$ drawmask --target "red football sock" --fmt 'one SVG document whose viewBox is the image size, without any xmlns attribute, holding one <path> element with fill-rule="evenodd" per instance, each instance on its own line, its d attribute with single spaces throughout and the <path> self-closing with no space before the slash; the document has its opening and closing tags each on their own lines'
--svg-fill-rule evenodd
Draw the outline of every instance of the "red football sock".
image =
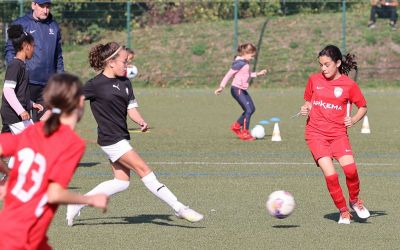
<svg viewBox="0 0 400 250">
<path fill-rule="evenodd" d="M 356 166 L 355 163 L 352 163 L 342 167 L 346 176 L 346 183 L 348 188 L 350 200 L 350 202 L 357 202 L 360 189 L 360 187 L 359 189 L 360 184 Z"/>
<path fill-rule="evenodd" d="M 336 207 L 342 212 L 347 211 L 348 209 L 346 203 L 346 201 L 343 195 L 341 187 L 339 183 L 339 179 L 337 173 L 334 174 L 329 176 L 325 176 L 326 183 L 330 194 Z"/>
</svg>

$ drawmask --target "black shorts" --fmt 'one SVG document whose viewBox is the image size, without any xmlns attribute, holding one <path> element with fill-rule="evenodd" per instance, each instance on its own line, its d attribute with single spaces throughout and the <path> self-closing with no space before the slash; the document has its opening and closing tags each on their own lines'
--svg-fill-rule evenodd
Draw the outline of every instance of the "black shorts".
<svg viewBox="0 0 400 250">
<path fill-rule="evenodd" d="M 1 133 L 4 133 L 11 132 L 10 128 L 7 124 L 3 124 L 1 131 Z"/>
</svg>

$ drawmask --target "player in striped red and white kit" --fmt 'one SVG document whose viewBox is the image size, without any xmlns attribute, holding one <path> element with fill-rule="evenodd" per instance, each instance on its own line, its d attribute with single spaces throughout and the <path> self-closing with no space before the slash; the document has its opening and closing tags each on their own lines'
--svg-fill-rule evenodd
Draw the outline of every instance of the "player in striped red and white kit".
<svg viewBox="0 0 400 250">
<path fill-rule="evenodd" d="M 59 204 L 86 204 L 104 209 L 106 208 L 108 199 L 106 195 L 102 194 L 87 196 L 72 193 L 67 190 L 68 184 L 84 152 L 85 143 L 73 130 L 83 114 L 84 101 L 82 85 L 77 77 L 67 74 L 58 74 L 51 77 L 44 91 L 44 101 L 52 112 L 46 122 L 39 122 L 26 128 L 22 133 L 15 135 L 5 133 L 0 135 L 0 156 L 13 156 L 13 163 L 9 165 L 10 171 L 2 164 L 0 171 L 5 174 L 9 174 L 6 184 L 1 183 L 0 194 L 0 199 L 4 199 L 4 205 L 0 215 L 0 249 L 4 250 L 11 249 L 51 249 L 47 242 L 46 232 L 57 210 Z"/>
<path fill-rule="evenodd" d="M 310 76 L 304 93 L 305 104 L 302 106 L 300 111 L 301 115 L 308 117 L 305 129 L 305 139 L 315 161 L 322 171 L 324 175 L 329 192 L 336 206 L 340 212 L 339 224 L 350 224 L 351 215 L 347 206 L 346 201 L 339 183 L 339 179 L 333 164 L 333 157 L 337 160 L 341 166 L 346 177 L 346 182 L 349 193 L 349 205 L 357 214 L 362 219 L 366 219 L 371 215 L 359 197 L 360 187 L 360 183 L 354 158 L 346 129 L 351 127 L 363 118 L 367 111 L 366 101 L 357 83 L 347 76 L 351 69 L 357 69 L 357 64 L 354 60 L 354 55 L 347 54 L 344 58 L 336 46 L 332 45 L 328 45 L 320 52 L 318 56 L 321 72 Z M 351 116 L 351 104 L 357 105 L 358 109 L 354 116 Z"/>
</svg>

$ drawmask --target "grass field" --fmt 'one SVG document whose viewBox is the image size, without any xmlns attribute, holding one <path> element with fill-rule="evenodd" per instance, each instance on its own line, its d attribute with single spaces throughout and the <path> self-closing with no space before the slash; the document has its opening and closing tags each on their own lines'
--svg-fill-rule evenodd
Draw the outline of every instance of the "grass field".
<svg viewBox="0 0 400 250">
<path fill-rule="evenodd" d="M 161 181 L 167 185 L 182 201 L 205 215 L 204 221 L 194 224 L 176 218 L 168 207 L 146 190 L 139 179 L 134 176 L 129 190 L 112 197 L 108 211 L 105 215 L 92 208 L 84 209 L 73 227 L 67 227 L 65 221 L 66 208 L 61 206 L 48 232 L 51 243 L 55 249 L 398 249 L 400 241 L 400 206 L 399 133 L 400 89 L 364 90 L 369 106 L 368 115 L 372 132 L 366 135 L 360 133 L 361 124 L 357 124 L 349 133 L 356 156 L 361 180 L 361 195 L 373 216 L 365 223 L 354 222 L 350 225 L 337 225 L 338 214 L 328 193 L 320 170 L 314 165 L 303 138 L 304 118 L 288 119 L 295 114 L 302 103 L 302 89 L 281 89 L 250 89 L 257 108 L 252 123 L 253 127 L 260 120 L 277 116 L 282 119 L 280 126 L 282 142 L 270 142 L 272 126 L 266 126 L 267 135 L 264 140 L 245 142 L 236 139 L 229 130 L 229 126 L 241 112 L 227 90 L 219 97 L 214 96 L 211 89 L 137 89 L 136 94 L 141 105 L 141 112 L 152 128 L 149 133 L 132 133 L 132 143 L 136 149 L 153 168 Z M 86 153 L 70 185 L 71 190 L 84 193 L 102 181 L 112 178 L 110 166 L 96 143 L 96 125 L 89 110 L 77 131 L 88 141 Z M 267 215 L 264 203 L 269 193 L 279 189 L 290 191 L 296 199 L 297 209 L 288 219 L 278 220 Z M 343 173 L 340 180 L 344 184 Z"/>
</svg>

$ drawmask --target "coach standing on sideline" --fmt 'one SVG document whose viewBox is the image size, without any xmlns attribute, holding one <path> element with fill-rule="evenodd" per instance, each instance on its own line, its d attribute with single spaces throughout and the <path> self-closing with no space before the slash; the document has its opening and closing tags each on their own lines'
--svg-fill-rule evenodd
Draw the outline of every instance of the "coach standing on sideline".
<svg viewBox="0 0 400 250">
<path fill-rule="evenodd" d="M 32 1 L 32 12 L 15 20 L 12 24 L 19 24 L 23 26 L 25 32 L 29 33 L 34 37 L 35 47 L 33 58 L 27 61 L 27 67 L 29 74 L 29 87 L 31 99 L 33 102 L 43 104 L 42 92 L 50 76 L 55 73 L 64 71 L 64 67 L 61 44 L 61 33 L 58 24 L 54 21 L 51 12 L 50 14 L 51 4 L 51 0 L 36 0 Z M 7 64 L 12 61 L 15 55 L 14 49 L 9 38 L 7 42 L 5 50 Z M 38 121 L 40 117 L 44 114 L 44 111 L 37 113 L 35 111 L 32 116 L 34 121 Z"/>
</svg>

